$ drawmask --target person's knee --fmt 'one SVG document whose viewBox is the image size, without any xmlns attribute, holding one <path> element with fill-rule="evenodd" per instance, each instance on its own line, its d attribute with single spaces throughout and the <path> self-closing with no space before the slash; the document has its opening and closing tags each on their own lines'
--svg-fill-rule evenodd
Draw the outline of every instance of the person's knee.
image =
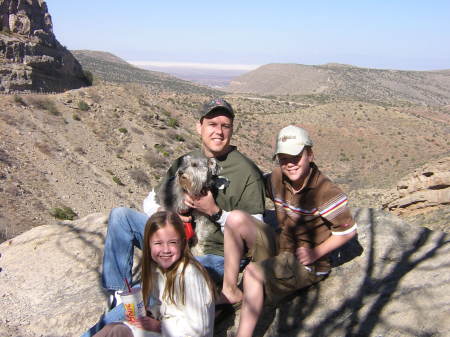
<svg viewBox="0 0 450 337">
<path fill-rule="evenodd" d="M 252 262 L 248 264 L 244 271 L 244 276 L 243 274 L 244 279 L 251 280 L 255 280 L 261 282 L 262 282 L 263 278 L 262 272 L 261 271 L 259 267 L 253 262 Z"/>
<path fill-rule="evenodd" d="M 249 214 L 243 211 L 239 210 L 232 210 L 228 215 L 225 226 L 229 228 L 235 229 L 239 227 L 248 221 Z"/>
<path fill-rule="evenodd" d="M 126 218 L 129 211 L 129 208 L 123 207 L 118 207 L 112 209 L 109 216 L 108 223 L 109 227 L 113 226 L 113 227 L 118 225 L 118 224 L 122 223 L 122 219 Z"/>
</svg>

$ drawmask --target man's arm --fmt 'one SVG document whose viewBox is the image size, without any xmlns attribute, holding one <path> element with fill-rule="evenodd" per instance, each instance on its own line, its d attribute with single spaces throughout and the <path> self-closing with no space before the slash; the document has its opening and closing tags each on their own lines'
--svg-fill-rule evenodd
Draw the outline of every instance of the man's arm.
<svg viewBox="0 0 450 337">
<path fill-rule="evenodd" d="M 217 205 L 211 192 L 209 190 L 206 195 L 198 198 L 193 198 L 189 196 L 186 196 L 185 201 L 186 205 L 192 208 L 194 208 L 203 213 L 210 216 L 219 212 L 220 210 L 219 206 Z M 222 232 L 224 231 L 224 227 L 229 213 L 231 213 L 222 209 L 222 214 L 220 218 L 217 222 L 221 227 Z M 260 214 L 250 214 L 255 218 L 263 222 L 263 214 L 259 213 Z"/>
</svg>

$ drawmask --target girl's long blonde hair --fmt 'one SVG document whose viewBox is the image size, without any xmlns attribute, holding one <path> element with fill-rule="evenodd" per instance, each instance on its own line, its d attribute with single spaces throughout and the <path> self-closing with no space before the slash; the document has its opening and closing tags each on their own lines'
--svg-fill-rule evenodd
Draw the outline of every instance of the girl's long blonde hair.
<svg viewBox="0 0 450 337">
<path fill-rule="evenodd" d="M 188 246 L 183 224 L 177 213 L 166 211 L 161 211 L 153 214 L 148 220 L 145 227 L 143 243 L 142 282 L 143 297 L 148 307 L 149 303 L 147 302 L 156 282 L 156 269 L 159 265 L 151 258 L 150 240 L 154 233 L 158 230 L 168 225 L 172 225 L 180 237 L 180 248 L 181 252 L 180 259 L 173 264 L 169 269 L 162 271 L 166 277 L 166 282 L 163 294 L 163 299 L 173 304 L 177 304 L 175 301 L 176 288 L 179 287 L 178 294 L 180 295 L 181 303 L 185 305 L 185 288 L 184 275 L 186 267 L 190 264 L 194 265 L 203 275 L 209 287 L 213 301 L 215 297 L 215 287 L 207 272 L 204 268 L 193 256 Z M 177 280 L 177 272 L 178 268 L 181 263 L 183 263 L 182 272 Z"/>
</svg>

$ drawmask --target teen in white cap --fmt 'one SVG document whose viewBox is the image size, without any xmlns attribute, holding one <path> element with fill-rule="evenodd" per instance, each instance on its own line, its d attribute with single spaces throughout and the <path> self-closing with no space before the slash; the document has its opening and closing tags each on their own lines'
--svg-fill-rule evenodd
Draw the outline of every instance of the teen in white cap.
<svg viewBox="0 0 450 337">
<path fill-rule="evenodd" d="M 253 262 L 248 265 L 244 273 L 244 288 L 241 315 L 236 337 L 252 336 L 265 300 L 274 303 L 302 288 L 307 287 L 324 279 L 329 275 L 331 268 L 329 253 L 344 244 L 356 235 L 356 225 L 348 207 L 347 195 L 320 171 L 313 161 L 312 141 L 307 131 L 297 126 L 289 125 L 281 130 L 278 134 L 274 156 L 278 161 L 279 166 L 267 177 L 266 193 L 274 202 L 277 220 L 281 230 L 279 238 L 279 254 L 260 262 Z"/>
</svg>

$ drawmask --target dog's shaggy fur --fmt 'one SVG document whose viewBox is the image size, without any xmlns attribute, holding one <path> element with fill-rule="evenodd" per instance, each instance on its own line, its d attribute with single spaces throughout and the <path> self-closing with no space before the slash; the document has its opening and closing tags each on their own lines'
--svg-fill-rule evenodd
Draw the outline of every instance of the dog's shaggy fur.
<svg viewBox="0 0 450 337">
<path fill-rule="evenodd" d="M 221 169 L 214 158 L 208 158 L 202 155 L 197 156 L 187 155 L 182 158 L 182 162 L 174 176 L 164 182 L 157 193 L 157 202 L 164 208 L 184 215 L 190 211 L 189 207 L 184 202 L 185 193 L 195 197 L 205 195 L 209 189 L 214 193 L 214 181 Z M 193 255 L 204 255 L 204 238 L 217 229 L 217 225 L 213 224 L 209 218 L 204 214 L 193 209 L 191 213 L 195 234 L 191 248 Z"/>
</svg>

